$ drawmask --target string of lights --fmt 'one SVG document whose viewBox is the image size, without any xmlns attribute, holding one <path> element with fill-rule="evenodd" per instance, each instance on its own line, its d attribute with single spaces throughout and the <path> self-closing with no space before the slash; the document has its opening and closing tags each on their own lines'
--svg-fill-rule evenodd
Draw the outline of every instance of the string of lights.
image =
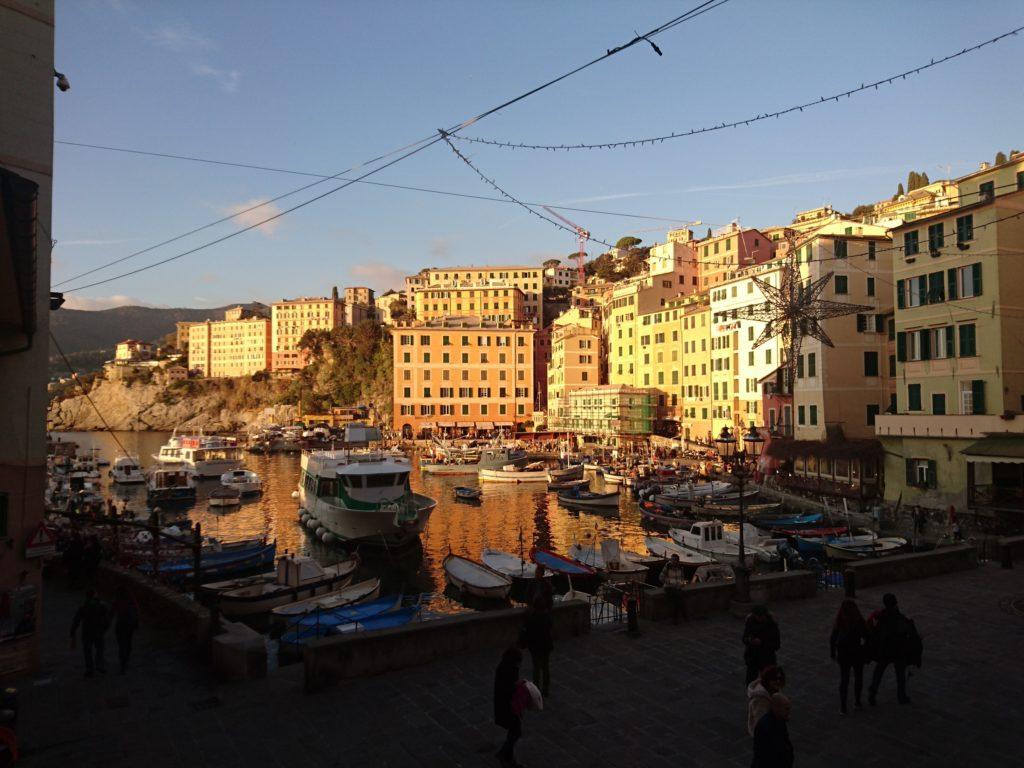
<svg viewBox="0 0 1024 768">
<path fill-rule="evenodd" d="M 1024 26 L 1019 26 L 994 37 L 938 59 L 931 59 L 929 63 L 871 82 L 813 100 L 746 118 L 653 137 L 594 143 L 535 144 L 477 137 L 461 136 L 455 137 L 462 141 L 510 149 L 545 150 L 549 151 L 596 150 L 631 148 L 654 145 L 670 140 L 750 125 L 767 120 L 778 118 L 840 100 L 871 90 L 890 85 L 995 44 L 1024 30 Z"/>
</svg>

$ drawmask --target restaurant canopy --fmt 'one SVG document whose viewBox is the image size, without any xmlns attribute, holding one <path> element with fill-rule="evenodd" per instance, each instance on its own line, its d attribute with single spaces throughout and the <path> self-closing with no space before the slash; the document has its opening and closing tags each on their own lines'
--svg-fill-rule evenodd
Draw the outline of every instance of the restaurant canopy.
<svg viewBox="0 0 1024 768">
<path fill-rule="evenodd" d="M 1003 463 L 1024 464 L 1024 434 L 1014 433 L 998 433 L 989 435 L 973 443 L 961 451 L 967 462 L 976 463 Z"/>
</svg>

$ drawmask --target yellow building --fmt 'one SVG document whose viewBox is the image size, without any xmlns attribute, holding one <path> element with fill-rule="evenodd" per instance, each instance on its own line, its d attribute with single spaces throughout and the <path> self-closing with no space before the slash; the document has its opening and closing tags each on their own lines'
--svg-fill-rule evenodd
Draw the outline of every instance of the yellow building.
<svg viewBox="0 0 1024 768">
<path fill-rule="evenodd" d="M 309 297 L 291 300 L 284 300 L 274 303 L 271 308 L 272 367 L 273 371 L 293 371 L 302 369 L 307 363 L 306 357 L 298 348 L 299 343 L 305 333 L 310 330 L 324 330 L 329 331 L 346 324 L 346 303 L 338 297 L 336 287 L 330 297 Z"/>
<path fill-rule="evenodd" d="M 670 305 L 679 309 L 681 329 L 682 397 L 681 435 L 685 440 L 706 442 L 712 438 L 712 397 L 710 368 L 711 360 L 712 330 L 710 302 L 708 293 L 701 293 L 674 300 Z"/>
<path fill-rule="evenodd" d="M 651 389 L 654 400 L 654 433 L 674 438 L 679 432 L 679 424 L 682 411 L 682 392 L 683 382 L 681 356 L 682 352 L 680 310 L 670 299 L 665 305 L 652 312 L 641 314 L 638 321 L 639 343 L 637 347 L 636 376 L 639 386 Z"/>
<path fill-rule="evenodd" d="M 269 370 L 271 366 L 271 321 L 267 318 L 249 318 L 240 320 L 208 321 L 191 326 L 189 336 L 189 369 L 199 371 L 204 377 L 233 377 L 250 375 L 259 371 Z"/>
<path fill-rule="evenodd" d="M 393 423 L 395 431 L 408 436 L 418 436 L 427 432 L 458 434 L 473 430 L 484 431 L 519 428 L 532 418 L 534 402 L 534 327 L 530 322 L 498 323 L 473 317 L 448 317 L 423 323 L 401 324 L 391 329 L 393 343 L 394 397 Z"/>
<path fill-rule="evenodd" d="M 569 431 L 580 435 L 600 437 L 616 445 L 622 445 L 645 439 L 653 432 L 655 395 L 650 389 L 610 384 L 572 390 L 567 394 L 568 407 L 559 417 L 553 429 Z"/>
<path fill-rule="evenodd" d="M 389 291 L 384 294 L 376 298 L 374 302 L 376 310 L 377 321 L 385 325 L 389 325 L 393 324 L 393 313 L 406 307 L 405 294 L 393 291 Z"/>
<path fill-rule="evenodd" d="M 525 317 L 538 324 L 543 317 L 543 300 L 544 272 L 543 267 L 517 266 L 495 266 L 477 267 L 468 267 L 434 268 L 422 270 L 417 276 L 406 279 L 407 290 L 412 291 L 416 287 L 453 287 L 461 285 L 478 285 L 491 284 L 518 288 L 523 294 L 523 310 Z"/>
<path fill-rule="evenodd" d="M 601 384 L 603 364 L 600 309 L 592 307 L 577 307 L 570 309 L 558 317 L 551 326 L 551 359 L 547 369 L 547 378 L 549 426 L 554 424 L 566 413 L 569 406 L 567 396 L 572 390 Z"/>
<path fill-rule="evenodd" d="M 413 290 L 416 319 L 425 322 L 445 317 L 476 316 L 488 321 L 501 322 L 517 322 L 533 319 L 526 311 L 525 297 L 522 291 L 513 285 L 496 283 L 472 284 L 463 283 L 443 286 L 433 285 Z"/>
</svg>

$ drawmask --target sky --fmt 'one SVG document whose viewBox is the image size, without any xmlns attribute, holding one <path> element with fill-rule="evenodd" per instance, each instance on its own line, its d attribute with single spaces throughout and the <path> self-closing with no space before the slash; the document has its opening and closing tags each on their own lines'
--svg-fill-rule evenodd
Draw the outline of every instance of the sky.
<svg viewBox="0 0 1024 768">
<path fill-rule="evenodd" d="M 689 9 L 699 2 L 534 1 L 331 2 L 84 0 L 58 3 L 56 62 L 73 87 L 55 94 L 57 139 L 332 175 L 463 121 L 555 77 Z M 901 82 L 786 117 L 641 148 L 551 153 L 456 144 L 481 171 L 520 200 L 702 223 L 698 232 L 738 219 L 746 227 L 788 223 L 796 212 L 829 203 L 842 210 L 891 196 L 913 168 L 935 179 L 968 173 L 1000 151 L 1023 147 L 1024 33 Z M 644 44 L 635 46 L 466 128 L 465 135 L 535 143 L 600 142 L 660 135 L 773 111 L 910 69 L 1024 24 L 1024 9 L 1014 0 L 892 2 L 888 0 L 733 0 L 655 38 L 663 57 Z M 574 252 L 576 239 L 510 204 L 355 184 L 267 224 L 154 269 L 68 294 L 68 307 L 93 309 L 125 304 L 202 307 L 329 293 L 331 286 L 400 287 L 402 276 L 432 265 L 535 263 Z M 339 185 L 330 181 L 86 277 L 68 278 L 313 182 L 317 178 L 56 145 L 53 283 L 64 291 L 188 251 Z M 372 176 L 371 180 L 486 196 L 497 196 L 441 142 Z M 609 243 L 628 233 L 650 243 L 664 240 L 669 221 L 566 211 L 561 213 Z"/>
</svg>

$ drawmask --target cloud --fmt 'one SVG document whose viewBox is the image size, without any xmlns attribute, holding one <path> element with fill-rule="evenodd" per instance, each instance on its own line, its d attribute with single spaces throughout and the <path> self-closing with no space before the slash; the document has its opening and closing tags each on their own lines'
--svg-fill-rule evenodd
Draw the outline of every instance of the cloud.
<svg viewBox="0 0 1024 768">
<path fill-rule="evenodd" d="M 95 311 L 124 306 L 139 306 L 150 307 L 155 305 L 138 298 L 125 295 L 116 295 L 96 297 L 88 297 L 71 294 L 66 294 L 63 308 L 69 309 Z"/>
<path fill-rule="evenodd" d="M 255 225 L 264 220 L 281 212 L 281 210 L 275 203 L 269 202 L 267 198 L 257 198 L 223 209 L 225 215 L 235 216 L 237 222 L 245 226 Z M 278 229 L 281 219 L 275 219 L 257 227 L 257 230 L 269 236 L 273 234 Z"/>
<path fill-rule="evenodd" d="M 179 22 L 158 27 L 146 35 L 154 44 L 165 49 L 175 51 L 204 50 L 215 50 L 217 46 L 214 41 L 183 22 Z"/>
<path fill-rule="evenodd" d="M 349 269 L 350 276 L 358 281 L 368 283 L 377 289 L 404 288 L 404 280 L 406 273 L 392 265 L 381 262 L 371 262 L 352 265 Z"/>
<path fill-rule="evenodd" d="M 430 254 L 437 259 L 444 259 L 450 254 L 452 242 L 450 238 L 444 237 L 437 237 L 432 240 L 428 249 Z"/>
<path fill-rule="evenodd" d="M 220 86 L 222 90 L 228 93 L 233 93 L 237 91 L 241 78 L 241 74 L 238 70 L 230 69 L 223 69 L 204 64 L 193 64 L 192 71 L 195 75 L 213 80 Z"/>
</svg>

